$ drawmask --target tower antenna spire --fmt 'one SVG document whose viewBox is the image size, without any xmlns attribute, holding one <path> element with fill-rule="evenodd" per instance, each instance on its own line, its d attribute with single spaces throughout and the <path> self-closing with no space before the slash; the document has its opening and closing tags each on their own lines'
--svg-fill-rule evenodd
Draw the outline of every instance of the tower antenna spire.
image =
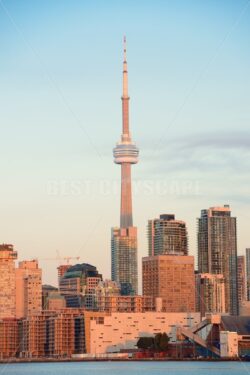
<svg viewBox="0 0 250 375">
<path fill-rule="evenodd" d="M 124 58 L 124 62 L 128 61 L 126 59 L 126 37 L 124 34 L 123 42 L 123 46 Z"/>
</svg>

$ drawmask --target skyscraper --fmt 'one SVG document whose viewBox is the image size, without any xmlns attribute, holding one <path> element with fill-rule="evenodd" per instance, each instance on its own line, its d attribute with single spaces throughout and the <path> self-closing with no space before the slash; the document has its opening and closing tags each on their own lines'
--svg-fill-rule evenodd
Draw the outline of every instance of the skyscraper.
<svg viewBox="0 0 250 375">
<path fill-rule="evenodd" d="M 198 263 L 199 273 L 223 274 L 225 281 L 225 292 L 226 312 L 237 316 L 239 307 L 238 305 L 237 286 L 237 243 L 236 222 L 236 218 L 231 216 L 230 206 L 224 204 L 224 207 L 214 207 L 207 209 L 201 211 L 201 216 L 198 220 Z"/>
<path fill-rule="evenodd" d="M 175 220 L 175 215 L 171 214 L 162 214 L 159 218 L 148 221 L 148 255 L 150 256 L 166 254 L 171 254 L 188 255 L 188 238 L 186 226 L 186 222 L 179 220 Z"/>
<path fill-rule="evenodd" d="M 15 307 L 15 261 L 17 258 L 17 252 L 13 250 L 13 245 L 7 244 L 2 244 L 0 247 L 0 319 L 5 318 L 11 318 L 15 317 L 15 312 L 16 314 Z"/>
<path fill-rule="evenodd" d="M 246 248 L 246 270 L 247 286 L 247 300 L 250 301 L 250 248 Z"/>
<path fill-rule="evenodd" d="M 112 259 L 111 266 L 112 280 L 118 282 L 121 287 L 121 294 L 126 295 L 132 295 L 137 294 L 137 285 L 138 281 L 137 270 L 137 228 L 133 226 L 132 209 L 131 169 L 131 164 L 137 164 L 139 151 L 133 142 L 131 136 L 129 128 L 129 105 L 128 84 L 128 77 L 126 53 L 126 40 L 124 37 L 123 81 L 122 108 L 122 130 L 121 141 L 119 141 L 113 151 L 114 158 L 114 162 L 121 165 L 121 196 L 120 219 L 120 228 L 112 228 L 111 239 L 111 255 Z"/>
</svg>

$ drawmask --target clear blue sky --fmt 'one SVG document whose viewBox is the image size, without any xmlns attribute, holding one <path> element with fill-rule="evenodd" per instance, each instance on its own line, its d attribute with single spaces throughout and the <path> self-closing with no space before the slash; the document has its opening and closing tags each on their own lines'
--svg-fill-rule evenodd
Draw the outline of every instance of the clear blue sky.
<svg viewBox="0 0 250 375">
<path fill-rule="evenodd" d="M 121 101 L 122 37 L 127 34 L 132 134 L 140 149 L 140 163 L 133 167 L 134 189 L 134 220 L 139 232 L 139 259 L 147 254 L 146 221 L 163 213 L 175 213 L 177 218 L 187 221 L 190 239 L 190 254 L 196 254 L 196 218 L 202 208 L 230 203 L 234 215 L 238 217 L 239 253 L 243 253 L 245 247 L 250 246 L 249 228 L 250 224 L 250 179 L 249 175 L 250 161 L 250 2 L 245 0 L 194 1 L 123 1 L 45 0 L 27 1 L 1 0 L 0 5 L 0 46 L 1 153 L 0 157 L 1 179 L 0 189 L 1 199 L 1 242 L 14 243 L 21 259 L 36 257 L 43 259 L 56 257 L 57 249 L 61 255 L 81 255 L 81 260 L 95 264 L 106 277 L 110 277 L 110 227 L 119 224 L 119 189 L 120 169 L 112 162 L 112 149 L 121 134 Z M 43 281 L 56 282 L 56 262 L 44 260 L 40 264 L 45 268 Z"/>
</svg>

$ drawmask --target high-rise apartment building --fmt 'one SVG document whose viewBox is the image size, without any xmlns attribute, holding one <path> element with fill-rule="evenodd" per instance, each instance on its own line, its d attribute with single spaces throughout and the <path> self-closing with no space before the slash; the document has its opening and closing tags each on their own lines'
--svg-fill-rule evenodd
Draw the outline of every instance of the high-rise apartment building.
<svg viewBox="0 0 250 375">
<path fill-rule="evenodd" d="M 231 211 L 229 205 L 224 205 L 224 207 L 214 207 L 207 209 L 201 211 L 201 216 L 198 220 L 198 268 L 200 273 L 223 274 L 225 281 L 225 290 L 226 312 L 236 316 L 239 310 L 237 293 L 238 289 L 237 284 L 237 243 L 236 218 L 231 216 Z"/>
<path fill-rule="evenodd" d="M 59 288 L 60 294 L 64 296 L 66 300 L 67 307 L 73 307 L 75 308 L 84 307 L 88 309 L 95 309 L 96 303 L 96 289 L 98 285 L 102 279 L 102 275 L 98 273 L 98 272 L 95 266 L 88 264 L 84 263 L 82 264 L 77 264 L 70 267 L 60 280 Z"/>
<path fill-rule="evenodd" d="M 246 271 L 247 287 L 247 300 L 250 301 L 250 248 L 247 248 L 246 251 Z"/>
<path fill-rule="evenodd" d="M 29 261 L 25 261 L 19 262 L 19 267 L 15 269 L 16 277 L 16 317 L 21 318 L 40 313 L 42 309 L 42 272 L 41 268 L 39 268 L 37 260 L 33 260 Z"/>
<path fill-rule="evenodd" d="M 133 142 L 131 136 L 129 128 L 129 105 L 128 84 L 128 77 L 126 53 L 126 40 L 124 37 L 123 81 L 122 108 L 122 132 L 121 141 L 119 141 L 113 151 L 114 159 L 115 163 L 121 165 L 121 196 L 120 219 L 120 228 L 113 228 L 111 234 L 111 255 L 112 259 L 111 266 L 112 280 L 118 282 L 121 287 L 121 294 L 126 295 L 136 295 L 138 286 L 137 265 L 137 228 L 133 226 L 132 209 L 131 169 L 131 165 L 138 163 L 138 158 L 139 150 Z"/>
<path fill-rule="evenodd" d="M 202 274 L 195 274 L 196 284 L 196 311 L 200 312 L 202 317 L 204 317 L 206 313 L 225 313 L 225 287 L 224 276 L 221 274 L 213 274 L 206 273 Z"/>
<path fill-rule="evenodd" d="M 195 312 L 195 286 L 194 263 L 194 256 L 189 256 L 167 255 L 163 255 L 148 257 L 143 257 L 142 262 L 143 290 L 143 295 L 146 296 L 158 297 L 162 299 L 162 311 L 167 312 Z"/>
<path fill-rule="evenodd" d="M 148 221 L 148 255 L 150 256 L 166 254 L 171 254 L 188 255 L 188 238 L 186 224 L 184 221 L 179 220 L 175 220 L 175 215 L 171 214 L 162 214 L 159 218 Z"/>
<path fill-rule="evenodd" d="M 111 272 L 112 280 L 118 282 L 121 287 L 121 295 L 136 295 L 138 290 L 137 287 L 138 282 L 137 259 L 137 228 L 133 227 L 127 228 L 112 228 L 111 247 Z"/>
<path fill-rule="evenodd" d="M 13 245 L 7 244 L 2 244 L 0 247 L 0 319 L 5 318 L 11 318 L 15 317 L 16 312 L 15 301 L 16 292 L 15 291 L 15 261 L 17 258 L 17 252 L 13 250 Z"/>
<path fill-rule="evenodd" d="M 247 290 L 246 271 L 246 267 L 245 256 L 243 255 L 237 257 L 237 268 L 238 288 L 238 296 L 239 304 L 240 304 L 247 299 Z"/>
</svg>

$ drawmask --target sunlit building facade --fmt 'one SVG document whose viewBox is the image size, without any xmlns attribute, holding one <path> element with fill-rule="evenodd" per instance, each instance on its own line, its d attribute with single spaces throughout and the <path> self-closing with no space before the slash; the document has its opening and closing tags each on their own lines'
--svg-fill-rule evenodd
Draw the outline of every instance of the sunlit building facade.
<svg viewBox="0 0 250 375">
<path fill-rule="evenodd" d="M 32 260 L 30 261 L 25 261 L 19 262 L 19 266 L 15 269 L 16 281 L 16 317 L 19 318 L 25 317 L 29 315 L 36 314 L 40 313 L 42 309 L 42 272 L 41 268 L 39 268 L 37 260 Z"/>
<path fill-rule="evenodd" d="M 238 296 L 239 304 L 243 303 L 242 302 L 247 300 L 247 288 L 246 269 L 246 259 L 244 255 L 241 255 L 237 257 L 237 276 Z"/>
<path fill-rule="evenodd" d="M 16 314 L 16 294 L 15 273 L 15 261 L 17 258 L 17 253 L 18 252 L 14 251 L 13 245 L 7 244 L 2 244 L 0 247 L 0 319 L 5 318 L 14 318 Z"/>
<path fill-rule="evenodd" d="M 96 288 L 102 279 L 102 275 L 100 274 L 95 266 L 86 263 L 82 263 L 70 267 L 60 279 L 59 288 L 60 294 L 65 297 L 67 307 L 76 308 L 84 307 L 88 309 L 96 309 Z"/>
<path fill-rule="evenodd" d="M 175 215 L 171 214 L 162 214 L 159 218 L 148 221 L 148 255 L 150 256 L 167 254 L 171 254 L 188 255 L 188 238 L 186 224 L 184 221 L 179 220 L 175 220 Z"/>
<path fill-rule="evenodd" d="M 203 318 L 207 313 L 225 313 L 225 282 L 223 274 L 213 274 L 206 273 L 202 274 L 195 274 L 196 282 L 196 310 L 200 312 Z"/>
<path fill-rule="evenodd" d="M 236 316 L 239 311 L 237 277 L 237 243 L 236 218 L 231 216 L 231 211 L 229 205 L 225 205 L 222 207 L 214 207 L 207 209 L 201 211 L 201 216 L 198 220 L 198 269 L 199 273 L 223 274 L 225 281 L 225 290 L 226 312 Z"/>
<path fill-rule="evenodd" d="M 121 295 L 136 295 L 138 292 L 138 281 L 137 258 L 137 228 L 133 227 L 127 228 L 112 228 L 111 249 L 111 257 L 112 261 L 111 268 L 111 272 L 112 280 L 116 281 L 120 284 L 121 290 Z"/>
<path fill-rule="evenodd" d="M 144 257 L 142 260 L 143 294 L 145 296 L 151 296 L 155 298 L 160 297 L 162 300 L 162 312 L 195 312 L 195 286 L 194 263 L 194 256 L 168 255 L 163 255 L 148 257 Z"/>
</svg>

